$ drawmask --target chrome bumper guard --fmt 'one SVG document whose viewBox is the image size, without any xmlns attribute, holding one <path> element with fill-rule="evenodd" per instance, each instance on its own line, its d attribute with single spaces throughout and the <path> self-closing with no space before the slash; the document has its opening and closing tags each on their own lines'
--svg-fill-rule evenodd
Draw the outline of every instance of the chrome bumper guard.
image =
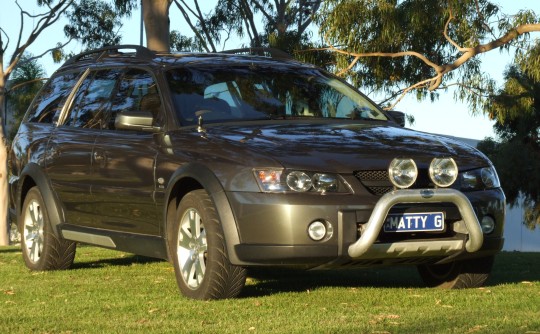
<svg viewBox="0 0 540 334">
<path fill-rule="evenodd" d="M 403 242 L 380 244 L 374 244 L 381 230 L 390 209 L 396 204 L 413 203 L 437 203 L 448 202 L 456 205 L 465 224 L 469 237 L 465 244 L 466 251 L 471 253 L 479 250 L 483 243 L 483 235 L 481 227 L 471 204 L 467 197 L 459 191 L 454 189 L 408 189 L 394 191 L 385 195 L 377 202 L 361 236 L 356 242 L 349 246 L 348 251 L 349 256 L 356 259 L 361 258 L 394 257 L 450 255 L 463 250 L 463 240 L 443 240 Z"/>
</svg>

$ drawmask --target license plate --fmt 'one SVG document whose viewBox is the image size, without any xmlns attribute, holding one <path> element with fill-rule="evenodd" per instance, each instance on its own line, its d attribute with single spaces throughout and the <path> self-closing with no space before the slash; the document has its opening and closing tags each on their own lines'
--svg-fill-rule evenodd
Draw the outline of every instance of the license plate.
<svg viewBox="0 0 540 334">
<path fill-rule="evenodd" d="M 445 227 L 444 216 L 443 212 L 437 212 L 435 213 L 414 213 L 392 214 L 388 215 L 384 224 L 384 232 L 412 232 L 435 231 L 443 231 Z"/>
</svg>

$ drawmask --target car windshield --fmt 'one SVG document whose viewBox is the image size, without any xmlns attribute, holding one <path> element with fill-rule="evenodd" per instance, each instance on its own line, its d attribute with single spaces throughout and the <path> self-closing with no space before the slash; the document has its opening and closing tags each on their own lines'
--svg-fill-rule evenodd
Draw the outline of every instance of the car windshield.
<svg viewBox="0 0 540 334">
<path fill-rule="evenodd" d="M 318 118 L 335 119 L 361 119 L 386 121 L 387 117 L 367 98 L 340 80 L 316 69 L 301 67 L 274 67 L 254 65 L 250 66 L 225 68 L 221 67 L 195 68 L 185 67 L 168 70 L 167 78 L 175 106 L 177 115 L 182 125 L 196 124 L 199 116 L 203 118 L 205 123 L 235 121 L 271 119 Z"/>
</svg>

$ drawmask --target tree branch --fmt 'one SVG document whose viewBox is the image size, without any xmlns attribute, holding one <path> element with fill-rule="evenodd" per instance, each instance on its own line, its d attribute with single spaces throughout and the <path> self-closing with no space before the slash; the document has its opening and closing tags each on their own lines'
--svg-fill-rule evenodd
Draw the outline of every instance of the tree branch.
<svg viewBox="0 0 540 334">
<path fill-rule="evenodd" d="M 446 40 L 452 45 L 459 51 L 462 52 L 463 50 L 463 48 L 452 39 L 448 34 L 448 29 L 451 22 L 455 17 L 454 16 L 451 8 L 449 8 L 449 17 L 445 24 L 444 31 L 443 29 L 443 34 Z"/>
<path fill-rule="evenodd" d="M 446 74 L 460 67 L 473 57 L 483 53 L 485 53 L 507 44 L 524 34 L 532 32 L 540 32 L 540 24 L 524 24 L 514 28 L 501 37 L 485 44 L 481 44 L 471 48 L 463 48 L 464 53 L 452 63 L 445 64 L 440 66 L 434 67 L 437 73 L 436 80 L 434 80 L 429 88 L 430 90 L 434 90 L 438 88 L 442 81 L 442 77 Z"/>
<path fill-rule="evenodd" d="M 35 79 L 23 82 L 13 86 L 14 87 L 10 87 L 10 90 L 6 89 L 6 94 L 10 94 L 13 90 L 19 89 L 19 88 L 29 84 L 31 84 L 35 82 L 44 81 L 48 79 L 49 78 L 37 78 Z"/>
<path fill-rule="evenodd" d="M 240 0 L 241 11 L 244 15 L 243 16 L 246 28 L 251 41 L 254 46 L 261 46 L 261 42 L 256 25 L 254 21 L 254 17 L 253 12 L 250 7 L 246 0 Z"/>
<path fill-rule="evenodd" d="M 415 51 L 390 52 L 375 52 L 359 53 L 351 52 L 339 49 L 331 45 L 329 47 L 318 50 L 328 50 L 333 51 L 337 53 L 359 58 L 366 57 L 386 57 L 393 58 L 407 56 L 413 56 L 419 59 L 427 65 L 433 68 L 440 67 L 428 59 L 427 57 L 420 53 Z"/>
<path fill-rule="evenodd" d="M 24 21 L 24 15 L 30 15 L 21 8 L 17 1 L 15 2 L 20 9 L 21 13 L 21 24 L 19 38 L 14 53 L 10 60 L 9 65 L 5 72 L 5 76 L 8 77 L 15 67 L 26 49 L 30 46 L 45 29 L 57 22 L 63 13 L 70 7 L 74 0 L 63 0 L 53 7 L 49 7 L 50 11 L 37 16 L 43 16 L 38 22 L 28 37 L 24 44 L 21 44 Z"/>
<path fill-rule="evenodd" d="M 300 25 L 298 33 L 301 35 L 309 26 L 312 23 L 314 15 L 318 10 L 320 7 L 322 1 L 320 0 L 316 1 L 312 1 L 314 4 L 311 11 L 311 15 L 305 20 L 303 24 Z"/>
<path fill-rule="evenodd" d="M 62 44 L 59 46 L 51 48 L 36 56 L 31 57 L 26 59 L 23 61 L 19 61 L 18 64 L 19 65 L 27 63 L 34 60 L 42 57 L 49 52 L 51 52 L 56 49 L 60 49 L 64 47 L 70 43 L 72 40 L 73 42 L 73 38 L 70 38 L 68 41 L 63 44 Z"/>
<path fill-rule="evenodd" d="M 273 18 L 265 9 L 258 1 L 253 1 L 252 4 L 259 10 L 260 10 L 263 15 L 269 22 L 274 22 L 274 20 Z"/>
<path fill-rule="evenodd" d="M 194 3 L 198 14 L 197 18 L 198 18 L 202 29 L 205 36 L 206 36 L 207 40 L 211 47 L 212 51 L 213 52 L 217 52 L 213 39 L 207 26 L 202 13 L 200 7 L 198 3 L 198 0 L 195 0 Z M 218 39 L 217 42 L 219 42 Z"/>
<path fill-rule="evenodd" d="M 185 19 L 188 24 L 196 36 L 202 46 L 207 52 L 211 52 L 204 38 L 193 24 L 188 14 L 182 5 L 176 0 L 174 0 L 175 3 L 181 12 Z M 182 2 L 187 8 L 190 12 L 191 12 L 197 17 L 189 7 L 183 0 Z"/>
</svg>

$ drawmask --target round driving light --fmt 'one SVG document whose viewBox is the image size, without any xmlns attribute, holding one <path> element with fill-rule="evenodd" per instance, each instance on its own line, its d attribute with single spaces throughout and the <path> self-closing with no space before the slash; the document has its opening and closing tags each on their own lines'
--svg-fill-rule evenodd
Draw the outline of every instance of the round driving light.
<svg viewBox="0 0 540 334">
<path fill-rule="evenodd" d="M 495 227 L 495 222 L 493 218 L 489 216 L 484 216 L 482 219 L 481 223 L 481 227 L 484 234 L 487 234 L 492 233 Z"/>
<path fill-rule="evenodd" d="M 326 222 L 318 220 L 317 220 L 313 222 L 308 226 L 308 234 L 311 239 L 315 241 L 320 241 L 324 239 L 328 239 L 332 236 L 333 232 L 331 225 L 326 223 Z"/>
<path fill-rule="evenodd" d="M 429 174 L 430 178 L 435 184 L 440 187 L 448 187 L 454 183 L 458 176 L 458 170 L 457 165 L 452 158 L 434 158 L 431 163 L 429 169 Z"/>
<path fill-rule="evenodd" d="M 294 191 L 301 192 L 305 192 L 311 189 L 312 185 L 312 182 L 310 177 L 306 173 L 298 171 L 293 171 L 287 175 L 286 182 L 290 189 Z"/>
<path fill-rule="evenodd" d="M 418 170 L 416 165 L 414 161 L 411 159 L 394 158 L 390 164 L 388 169 L 390 181 L 398 188 L 407 188 L 414 184 L 416 180 L 418 174 Z"/>
</svg>

